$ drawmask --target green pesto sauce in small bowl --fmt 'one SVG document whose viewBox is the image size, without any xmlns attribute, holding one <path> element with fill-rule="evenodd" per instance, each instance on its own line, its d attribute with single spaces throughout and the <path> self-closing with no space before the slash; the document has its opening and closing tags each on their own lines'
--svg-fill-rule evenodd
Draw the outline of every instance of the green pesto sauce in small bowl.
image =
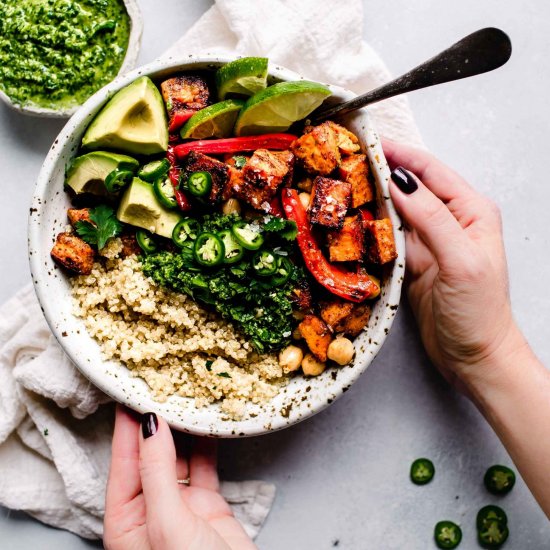
<svg viewBox="0 0 550 550">
<path fill-rule="evenodd" d="M 131 22 L 122 0 L 0 0 L 0 88 L 14 103 L 24 107 L 33 106 L 50 109 L 66 109 L 80 105 L 92 94 L 115 78 L 123 62 L 128 45 Z"/>
</svg>

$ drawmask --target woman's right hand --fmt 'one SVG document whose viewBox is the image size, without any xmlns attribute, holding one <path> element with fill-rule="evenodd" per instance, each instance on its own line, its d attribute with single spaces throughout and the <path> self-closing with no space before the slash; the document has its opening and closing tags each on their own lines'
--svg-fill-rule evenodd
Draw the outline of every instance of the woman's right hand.
<svg viewBox="0 0 550 550">
<path fill-rule="evenodd" d="M 406 245 L 409 301 L 417 320 L 423 343 L 431 360 L 448 380 L 462 390 L 473 384 L 484 383 L 485 378 L 493 375 L 494 358 L 502 354 L 513 353 L 526 344 L 512 317 L 509 297 L 507 269 L 499 210 L 495 204 L 477 192 L 462 178 L 428 153 L 390 141 L 384 141 L 384 152 L 393 171 L 390 190 L 393 201 L 406 226 Z"/>
</svg>

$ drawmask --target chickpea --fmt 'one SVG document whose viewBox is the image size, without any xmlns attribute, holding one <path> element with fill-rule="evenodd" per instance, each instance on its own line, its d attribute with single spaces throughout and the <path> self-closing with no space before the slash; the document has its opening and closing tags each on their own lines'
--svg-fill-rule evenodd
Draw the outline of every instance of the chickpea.
<svg viewBox="0 0 550 550">
<path fill-rule="evenodd" d="M 301 365 L 304 375 L 309 376 L 317 376 L 324 372 L 326 365 L 322 362 L 316 359 L 311 353 L 307 353 L 303 359 Z"/>
<path fill-rule="evenodd" d="M 279 365 L 282 367 L 284 374 L 295 371 L 300 367 L 303 357 L 303 351 L 298 347 L 293 345 L 289 345 L 279 353 Z"/>
<path fill-rule="evenodd" d="M 327 357 L 342 366 L 350 363 L 354 356 L 355 352 L 353 343 L 348 339 L 344 337 L 337 337 L 329 344 L 327 352 Z"/>
<path fill-rule="evenodd" d="M 294 340 L 298 340 L 302 339 L 302 335 L 300 330 L 299 327 L 297 327 L 293 330 L 292 335 L 292 337 Z"/>
<path fill-rule="evenodd" d="M 309 193 L 304 192 L 299 194 L 299 198 L 301 203 L 305 209 L 308 209 L 310 204 L 311 196 Z"/>
<path fill-rule="evenodd" d="M 237 214 L 241 214 L 241 208 L 240 204 L 238 200 L 234 198 L 230 198 L 222 204 L 222 212 L 224 215 Z"/>
</svg>

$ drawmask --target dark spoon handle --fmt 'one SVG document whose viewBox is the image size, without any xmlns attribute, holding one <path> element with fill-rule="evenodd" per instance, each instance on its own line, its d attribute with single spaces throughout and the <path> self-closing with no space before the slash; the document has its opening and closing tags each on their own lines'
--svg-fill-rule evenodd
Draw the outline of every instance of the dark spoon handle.
<svg viewBox="0 0 550 550">
<path fill-rule="evenodd" d="M 362 107 L 400 94 L 485 73 L 501 67 L 509 60 L 512 52 L 511 42 L 506 33 L 496 28 L 484 28 L 467 36 L 439 54 L 403 75 L 388 83 L 367 93 L 345 102 L 312 113 L 311 120 L 315 124 L 338 115 L 343 115 Z"/>
</svg>

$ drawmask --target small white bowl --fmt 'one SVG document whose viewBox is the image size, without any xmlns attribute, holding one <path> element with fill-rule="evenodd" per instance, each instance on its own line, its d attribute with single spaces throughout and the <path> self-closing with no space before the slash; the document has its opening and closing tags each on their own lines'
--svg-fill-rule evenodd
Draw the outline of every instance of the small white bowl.
<svg viewBox="0 0 550 550">
<path fill-rule="evenodd" d="M 49 257 L 56 236 L 67 225 L 66 212 L 71 203 L 63 189 L 65 167 L 77 151 L 84 131 L 94 116 L 111 95 L 141 75 L 148 75 L 157 81 L 179 71 L 213 70 L 229 60 L 210 56 L 190 56 L 183 59 L 158 61 L 118 78 L 91 97 L 68 122 L 53 144 L 41 170 L 36 186 L 29 218 L 29 258 L 35 289 L 50 328 L 65 351 L 84 375 L 112 398 L 140 412 L 153 411 L 163 416 L 172 427 L 189 433 L 221 437 L 236 437 L 257 435 L 285 428 L 309 417 L 325 408 L 346 392 L 371 363 L 388 335 L 399 303 L 405 263 L 405 245 L 403 229 L 389 196 L 388 185 L 390 174 L 378 136 L 367 111 L 363 109 L 344 117 L 343 122 L 358 135 L 364 152 L 368 155 L 378 190 L 378 207 L 381 214 L 390 217 L 393 223 L 399 257 L 383 277 L 380 299 L 375 303 L 368 327 L 355 341 L 357 353 L 353 364 L 339 368 L 330 368 L 318 377 L 308 378 L 298 375 L 268 404 L 247 406 L 252 415 L 241 421 L 224 420 L 218 404 L 196 409 L 193 399 L 173 396 L 163 403 L 155 401 L 145 382 L 132 376 L 129 370 L 120 363 L 102 360 L 98 343 L 87 332 L 82 321 L 72 315 L 72 302 L 68 277 Z M 278 66 L 271 66 L 270 75 L 276 80 L 301 80 L 300 75 Z M 352 98 L 354 93 L 332 86 L 333 102 Z"/>
<path fill-rule="evenodd" d="M 136 0 L 123 0 L 130 20 L 130 32 L 128 45 L 126 54 L 117 76 L 124 75 L 135 67 L 139 53 L 143 28 L 143 22 L 140 9 Z M 7 94 L 0 90 L 0 99 L 11 108 L 21 113 L 40 117 L 59 118 L 69 118 L 79 109 L 79 105 L 68 108 L 62 108 L 56 109 L 40 107 L 36 105 L 22 105 L 13 101 Z"/>
</svg>

